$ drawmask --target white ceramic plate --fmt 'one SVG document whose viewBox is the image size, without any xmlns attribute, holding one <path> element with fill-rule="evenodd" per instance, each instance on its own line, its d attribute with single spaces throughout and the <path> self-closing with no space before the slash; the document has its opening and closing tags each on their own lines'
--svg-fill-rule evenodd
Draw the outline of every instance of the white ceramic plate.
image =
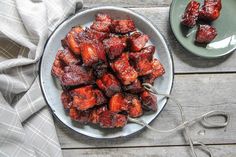
<svg viewBox="0 0 236 157">
<path fill-rule="evenodd" d="M 166 43 L 163 37 L 159 31 L 146 19 L 142 16 L 128 9 L 107 6 L 105 7 L 100 7 L 91 9 L 78 13 L 65 21 L 55 30 L 49 39 L 45 47 L 44 53 L 41 61 L 40 72 L 40 80 L 43 93 L 46 100 L 52 111 L 56 117 L 68 127 L 79 133 L 92 137 L 97 138 L 113 138 L 127 136 L 136 132 L 142 129 L 143 127 L 137 124 L 132 123 L 128 123 L 124 128 L 114 129 L 103 129 L 98 126 L 92 125 L 82 125 L 76 122 L 72 121 L 64 109 L 60 99 L 60 95 L 62 90 L 56 79 L 51 75 L 51 68 L 57 52 L 57 50 L 61 48 L 61 41 L 73 26 L 77 25 L 81 25 L 85 27 L 90 26 L 95 17 L 97 13 L 101 12 L 109 14 L 113 19 L 131 18 L 135 23 L 138 30 L 146 34 L 150 37 L 150 42 L 147 44 L 152 44 L 156 46 L 156 51 L 154 57 L 159 58 L 161 62 L 164 66 L 166 73 L 160 78 L 156 79 L 155 83 L 155 87 L 158 88 L 158 91 L 169 94 L 171 90 L 172 86 L 173 78 L 173 67 L 172 58 L 170 52 Z M 167 101 L 166 99 L 159 96 L 158 99 L 158 111 L 154 113 L 149 113 L 142 116 L 141 118 L 148 123 L 155 119 L 164 107 Z"/>
</svg>

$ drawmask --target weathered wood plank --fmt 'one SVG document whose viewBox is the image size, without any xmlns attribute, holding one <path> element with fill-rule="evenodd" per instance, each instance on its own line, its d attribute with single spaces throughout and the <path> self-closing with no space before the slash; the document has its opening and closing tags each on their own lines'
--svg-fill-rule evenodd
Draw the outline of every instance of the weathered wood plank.
<svg viewBox="0 0 236 157">
<path fill-rule="evenodd" d="M 64 156 L 69 157 L 81 156 L 86 157 L 111 157 L 109 156 L 116 157 L 128 157 L 132 156 L 139 157 L 176 157 L 174 156 L 183 157 L 187 157 L 191 156 L 191 154 L 188 148 L 188 147 L 181 146 L 179 147 L 159 147 L 139 148 L 123 148 L 103 149 L 83 149 L 63 150 L 63 152 Z M 213 152 L 214 157 L 231 157 L 236 156 L 236 146 L 234 145 L 229 145 L 227 146 L 209 146 L 210 148 Z M 197 150 L 197 154 L 202 157 L 207 156 L 204 152 Z"/>
<path fill-rule="evenodd" d="M 153 7 L 160 6 L 169 6 L 171 2 L 171 0 L 118 0 L 120 1 L 114 0 L 85 0 L 84 3 L 84 7 L 89 8 L 99 6 L 106 5 L 124 7 Z"/>
<path fill-rule="evenodd" d="M 149 19 L 161 32 L 167 40 L 173 53 L 174 62 L 175 68 L 175 72 L 178 73 L 194 73 L 221 72 L 236 72 L 236 61 L 235 63 L 236 57 L 236 51 L 229 56 L 211 60 L 198 57 L 192 54 L 183 48 L 177 41 L 174 36 L 174 35 L 171 30 L 169 23 L 169 7 L 158 7 L 156 8 L 137 8 L 133 9 L 134 11 L 143 15 Z"/>
<path fill-rule="evenodd" d="M 236 122 L 236 116 L 234 112 L 236 111 L 236 101 L 235 97 L 236 89 L 236 74 L 203 74 L 197 75 L 176 75 L 172 94 L 182 103 L 185 113 L 188 118 L 193 118 L 201 114 L 211 110 L 223 110 L 231 114 L 231 122 L 226 129 L 204 129 L 199 123 L 191 127 L 191 132 L 193 139 L 196 139 L 208 144 L 217 144 L 236 143 Z M 186 144 L 181 133 L 163 134 L 153 132 L 146 129 L 135 135 L 129 137 L 112 140 L 95 140 L 76 133 L 70 130 L 56 120 L 57 131 L 62 148 L 80 148 L 103 147 L 118 147 L 141 146 L 173 145 L 181 145 Z M 161 114 L 152 124 L 153 127 L 165 129 L 174 127 L 179 121 L 179 112 L 176 106 L 169 102 Z"/>
</svg>

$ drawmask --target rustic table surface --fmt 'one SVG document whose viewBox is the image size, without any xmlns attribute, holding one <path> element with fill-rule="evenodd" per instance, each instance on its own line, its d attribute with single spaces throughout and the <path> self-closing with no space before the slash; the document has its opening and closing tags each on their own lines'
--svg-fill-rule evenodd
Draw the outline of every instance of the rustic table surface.
<svg viewBox="0 0 236 157">
<path fill-rule="evenodd" d="M 109 5 L 129 8 L 138 13 L 143 15 L 154 23 L 154 24 L 161 32 L 167 40 L 172 50 L 174 62 L 175 76 L 172 94 L 183 104 L 183 108 L 186 114 L 187 118 L 193 118 L 205 112 L 212 110 L 223 110 L 231 114 L 231 121 L 227 128 L 217 129 L 205 129 L 200 124 L 196 124 L 191 127 L 191 135 L 194 140 L 198 140 L 203 142 L 209 146 L 213 152 L 214 157 L 236 157 L 236 114 L 234 114 L 236 111 L 236 53 L 232 53 L 231 55 L 217 59 L 211 60 L 201 58 L 193 55 L 184 49 L 176 40 L 170 28 L 169 21 L 169 7 L 172 0 L 84 0 L 84 9 L 104 5 Z M 175 157 L 177 156 L 186 157 L 190 156 L 190 151 L 181 131 L 171 134 L 159 134 L 146 129 L 137 134 L 125 138 L 110 140 L 98 140 L 86 137 L 72 131 L 67 128 L 57 120 L 55 119 L 57 132 L 62 149 L 65 157 L 85 156 L 86 157 L 105 157 L 109 156 L 116 157 L 124 157 L 135 156 L 142 157 L 146 156 L 170 157 Z M 168 123 L 168 127 L 173 127 L 180 121 L 179 112 L 177 108 L 169 102 L 160 115 L 151 125 L 157 128 L 166 129 Z M 199 151 L 199 156 L 203 156 L 203 153 Z M 222 121 L 222 119 L 217 120 Z"/>
</svg>

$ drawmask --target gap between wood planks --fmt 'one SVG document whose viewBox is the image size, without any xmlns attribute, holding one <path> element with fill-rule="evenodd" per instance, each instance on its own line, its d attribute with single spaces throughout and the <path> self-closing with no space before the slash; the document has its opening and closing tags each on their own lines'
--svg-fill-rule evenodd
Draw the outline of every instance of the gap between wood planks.
<svg viewBox="0 0 236 157">
<path fill-rule="evenodd" d="M 158 145 L 142 146 L 126 146 L 110 147 L 79 147 L 65 148 L 60 148 L 63 150 L 80 149 L 121 149 L 136 148 L 152 148 L 159 147 L 157 148 L 166 147 L 189 147 L 189 145 L 185 144 L 183 145 Z M 236 146 L 236 143 L 225 143 L 223 144 L 205 144 L 208 146 Z"/>
<path fill-rule="evenodd" d="M 209 74 L 210 75 L 214 74 L 219 75 L 227 75 L 228 73 L 228 75 L 232 74 L 236 74 L 236 72 L 234 71 L 225 71 L 219 72 L 221 71 L 211 72 L 206 72 L 202 71 L 204 72 L 174 72 L 174 75 L 180 75 L 178 76 L 185 75 L 205 75 Z"/>
<path fill-rule="evenodd" d="M 148 9 L 163 8 L 169 8 L 170 6 L 171 5 L 157 6 L 142 6 L 144 7 L 136 6 L 138 7 L 132 6 L 122 6 L 108 5 L 96 5 L 91 7 L 85 6 L 84 5 L 83 10 L 94 8 L 98 7 L 107 6 L 111 6 L 124 8 L 131 9 Z"/>
<path fill-rule="evenodd" d="M 143 8 L 160 7 L 165 7 L 170 5 L 171 4 L 171 0 L 155 0 L 157 1 L 149 0 L 142 1 L 138 0 L 128 0 L 130 1 L 124 0 L 88 0 L 84 1 L 84 7 L 89 8 L 99 6 L 105 6 L 103 5 L 112 6 L 117 6 L 127 8 L 138 8 L 142 7 Z"/>
</svg>

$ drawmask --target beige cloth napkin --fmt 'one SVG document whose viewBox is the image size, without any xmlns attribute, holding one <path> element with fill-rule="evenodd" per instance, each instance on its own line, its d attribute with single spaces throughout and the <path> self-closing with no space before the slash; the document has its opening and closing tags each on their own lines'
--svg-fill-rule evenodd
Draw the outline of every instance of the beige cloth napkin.
<svg viewBox="0 0 236 157">
<path fill-rule="evenodd" d="M 43 49 L 47 39 L 51 33 L 60 23 L 77 10 L 82 8 L 82 0 L 1 0 L 0 3 L 0 157 L 11 156 L 28 157 L 28 156 L 37 157 L 58 157 L 62 156 L 61 150 L 56 133 L 52 117 L 42 95 L 39 83 L 38 72 L 38 63 L 43 52 Z"/>
</svg>

